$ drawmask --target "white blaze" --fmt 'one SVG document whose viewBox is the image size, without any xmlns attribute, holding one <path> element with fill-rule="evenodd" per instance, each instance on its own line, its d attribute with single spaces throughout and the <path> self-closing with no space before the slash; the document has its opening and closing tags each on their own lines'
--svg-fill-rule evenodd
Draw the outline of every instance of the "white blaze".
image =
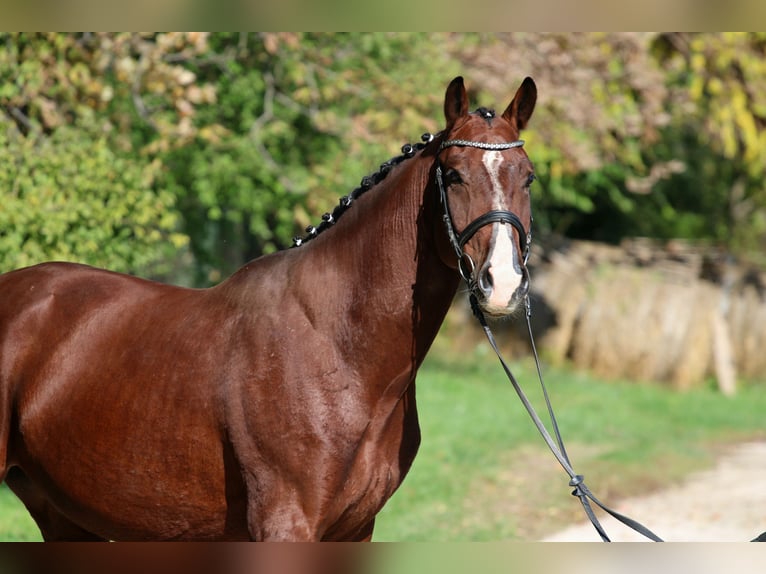
<svg viewBox="0 0 766 574">
<path fill-rule="evenodd" d="M 482 161 L 488 173 L 492 187 L 493 209 L 498 210 L 505 209 L 505 199 L 499 176 L 499 170 L 504 160 L 500 151 L 485 151 Z"/>
<path fill-rule="evenodd" d="M 510 224 L 492 223 L 492 243 L 489 250 L 488 261 L 493 282 L 493 289 L 486 302 L 489 307 L 495 307 L 502 309 L 508 307 L 513 294 L 522 282 L 521 263 L 518 252 L 513 240 L 513 228 Z M 500 179 L 500 169 L 503 164 L 503 158 L 500 151 L 490 150 L 484 153 L 482 162 L 487 170 L 492 188 L 492 210 L 509 210 Z"/>
</svg>

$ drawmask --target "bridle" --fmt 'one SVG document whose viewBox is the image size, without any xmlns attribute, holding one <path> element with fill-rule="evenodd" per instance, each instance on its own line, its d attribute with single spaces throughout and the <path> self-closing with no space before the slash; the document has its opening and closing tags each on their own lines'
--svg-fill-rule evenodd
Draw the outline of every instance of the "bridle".
<svg viewBox="0 0 766 574">
<path fill-rule="evenodd" d="M 576 473 L 566 450 L 543 378 L 531 325 L 531 306 L 528 292 L 524 298 L 527 326 L 538 376 L 553 429 L 552 437 L 503 358 L 478 302 L 477 291 L 477 280 L 474 276 L 475 264 L 462 248 L 481 227 L 497 222 L 511 224 L 518 232 L 520 237 L 526 238 L 523 255 L 523 265 L 526 266 L 530 250 L 531 230 L 527 231 L 517 215 L 507 210 L 491 210 L 476 218 L 459 233 L 455 231 L 437 152 L 436 180 L 444 210 L 443 217 L 449 238 L 458 259 L 458 269 L 469 288 L 471 307 L 513 387 L 537 429 L 559 463 L 570 477 L 569 486 L 573 488 L 572 494 L 579 499 L 588 518 L 604 542 L 610 540 L 595 514 L 591 505 L 593 503 L 611 516 L 650 540 L 663 541 L 660 537 L 638 522 L 611 509 L 596 498 L 585 483 L 583 475 Z M 472 147 L 489 150 L 503 150 L 523 146 L 523 139 L 510 142 L 490 143 L 457 139 L 442 141 L 439 151 L 452 146 Z M 466 270 L 463 263 L 467 260 L 470 264 L 470 269 Z"/>
<path fill-rule="evenodd" d="M 436 179 L 444 212 L 443 218 L 449 239 L 458 259 L 458 270 L 472 292 L 476 289 L 478 279 L 474 276 L 475 264 L 473 260 L 464 250 L 464 246 L 482 227 L 494 223 L 508 223 L 516 229 L 520 238 L 526 238 L 522 258 L 522 264 L 526 266 L 529 254 L 532 237 L 531 230 L 526 230 L 519 217 L 513 212 L 506 210 L 491 210 L 481 215 L 468 224 L 461 232 L 456 232 L 450 209 L 447 194 L 442 175 L 442 167 L 437 154 Z M 517 140 L 509 142 L 491 143 L 458 139 L 442 141 L 438 151 L 454 146 L 471 147 L 488 150 L 504 150 L 524 146 L 524 140 Z M 466 269 L 464 265 L 467 260 L 470 265 L 470 269 Z"/>
</svg>

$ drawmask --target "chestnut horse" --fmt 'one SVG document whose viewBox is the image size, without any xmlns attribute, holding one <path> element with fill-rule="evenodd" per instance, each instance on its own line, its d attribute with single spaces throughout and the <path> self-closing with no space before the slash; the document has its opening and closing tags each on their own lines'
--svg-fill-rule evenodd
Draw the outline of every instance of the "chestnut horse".
<svg viewBox="0 0 766 574">
<path fill-rule="evenodd" d="M 536 99 L 536 84 L 527 77 L 501 116 L 484 108 L 470 113 L 462 77 L 451 81 L 444 100 L 446 128 L 423 144 L 403 148 L 404 153 L 359 189 L 300 246 L 253 260 L 217 286 L 206 289 L 181 288 L 72 263 L 45 263 L 0 275 L 0 475 L 28 509 L 46 540 L 369 540 L 376 514 L 407 474 L 421 440 L 415 402 L 415 377 L 464 276 L 487 314 L 508 315 L 527 294 L 528 280 L 525 263 L 531 217 L 529 191 L 534 171 L 518 137 L 532 114 Z"/>
</svg>

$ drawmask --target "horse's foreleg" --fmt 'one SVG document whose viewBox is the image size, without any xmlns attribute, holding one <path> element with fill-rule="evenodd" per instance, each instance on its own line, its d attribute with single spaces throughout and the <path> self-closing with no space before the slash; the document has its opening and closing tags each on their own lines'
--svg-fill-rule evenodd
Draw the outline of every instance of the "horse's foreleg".
<svg viewBox="0 0 766 574">
<path fill-rule="evenodd" d="M 291 504 L 280 501 L 280 505 L 271 507 L 267 513 L 263 513 L 260 506 L 256 506 L 256 510 L 249 510 L 248 515 L 248 521 L 251 539 L 262 541 L 317 541 L 324 540 L 323 533 L 311 527 L 311 523 L 303 513 L 298 502 Z M 348 532 L 341 539 L 331 535 L 325 540 L 368 542 L 371 541 L 375 522 L 374 518 L 357 530 Z"/>
<path fill-rule="evenodd" d="M 248 526 L 251 539 L 255 541 L 276 541 L 307 542 L 318 541 L 319 537 L 310 527 L 304 514 L 297 505 L 286 504 L 282 502 L 277 506 L 273 506 L 264 512 L 262 506 L 258 505 L 254 510 L 251 504 L 248 514 Z"/>
<path fill-rule="evenodd" d="M 359 531 L 357 536 L 353 541 L 366 542 L 370 542 L 372 538 L 375 522 L 374 518 L 369 522 Z"/>
</svg>

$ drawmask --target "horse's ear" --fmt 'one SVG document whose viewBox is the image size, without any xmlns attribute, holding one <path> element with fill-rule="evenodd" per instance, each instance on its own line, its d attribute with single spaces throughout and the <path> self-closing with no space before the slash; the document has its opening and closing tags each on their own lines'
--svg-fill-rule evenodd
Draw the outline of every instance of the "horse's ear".
<svg viewBox="0 0 766 574">
<path fill-rule="evenodd" d="M 535 107 L 537 96 L 537 91 L 535 83 L 530 77 L 526 77 L 517 91 L 514 97 L 504 112 L 502 116 L 521 131 L 526 127 Z"/>
<path fill-rule="evenodd" d="M 445 95 L 444 110 L 446 122 L 448 127 L 452 125 L 457 119 L 468 114 L 468 99 L 462 76 L 458 76 L 452 80 L 447 89 Z"/>
</svg>

